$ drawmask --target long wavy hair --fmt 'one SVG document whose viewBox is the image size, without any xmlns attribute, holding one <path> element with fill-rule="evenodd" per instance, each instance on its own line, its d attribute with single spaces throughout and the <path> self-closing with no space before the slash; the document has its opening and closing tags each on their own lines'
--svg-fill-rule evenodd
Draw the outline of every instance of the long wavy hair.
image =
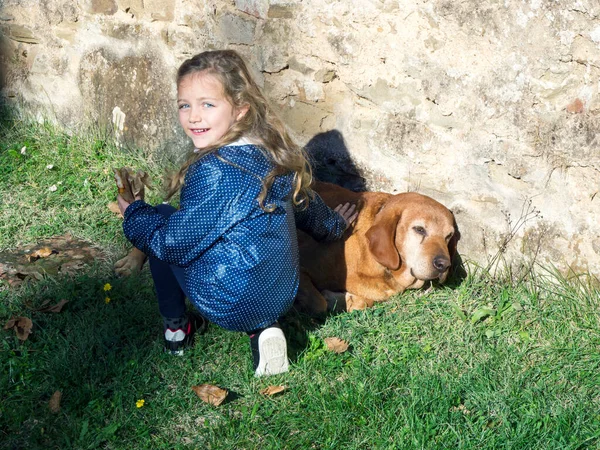
<svg viewBox="0 0 600 450">
<path fill-rule="evenodd" d="M 235 141 L 243 136 L 263 147 L 274 164 L 272 171 L 261 181 L 262 189 L 257 199 L 261 208 L 271 212 L 275 207 L 263 204 L 276 176 L 288 173 L 294 173 L 293 185 L 294 189 L 292 198 L 294 205 L 304 208 L 310 199 L 311 171 L 304 151 L 292 141 L 283 123 L 272 110 L 257 84 L 253 80 L 243 59 L 238 53 L 232 50 L 204 51 L 183 62 L 177 72 L 177 87 L 188 75 L 209 74 L 217 78 L 222 84 L 225 96 L 234 108 L 248 107 L 246 114 L 232 125 L 226 133 L 214 144 L 190 154 L 179 170 L 167 180 L 167 198 L 172 197 L 182 186 L 189 167 L 204 156 L 217 150 L 221 147 Z"/>
</svg>

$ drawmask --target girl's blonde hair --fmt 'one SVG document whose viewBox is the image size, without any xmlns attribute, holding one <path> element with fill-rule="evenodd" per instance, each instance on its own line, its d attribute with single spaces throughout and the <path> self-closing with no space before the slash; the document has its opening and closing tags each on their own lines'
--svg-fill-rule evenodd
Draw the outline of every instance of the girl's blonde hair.
<svg viewBox="0 0 600 450">
<path fill-rule="evenodd" d="M 227 144 L 235 141 L 243 136 L 262 145 L 274 164 L 274 168 L 262 181 L 262 188 L 258 198 L 260 207 L 268 211 L 275 207 L 264 205 L 266 196 L 276 176 L 292 172 L 294 176 L 294 189 L 292 200 L 295 205 L 305 207 L 309 200 L 309 189 L 312 179 L 310 167 L 302 149 L 293 142 L 281 121 L 272 110 L 262 92 L 252 78 L 242 57 L 234 50 L 220 50 L 203 52 L 183 62 L 177 73 L 177 87 L 181 83 L 182 79 L 190 75 L 209 74 L 216 77 L 222 84 L 225 96 L 235 109 L 250 106 L 245 115 L 230 128 L 217 142 L 190 155 L 175 175 L 169 179 L 167 189 L 167 198 L 173 196 L 182 186 L 189 167 L 204 156 Z"/>
</svg>

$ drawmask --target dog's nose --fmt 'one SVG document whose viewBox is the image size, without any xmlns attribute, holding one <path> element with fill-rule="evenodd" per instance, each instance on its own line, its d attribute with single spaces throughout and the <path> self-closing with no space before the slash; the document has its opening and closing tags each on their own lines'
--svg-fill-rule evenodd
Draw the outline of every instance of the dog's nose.
<svg viewBox="0 0 600 450">
<path fill-rule="evenodd" d="M 450 265 L 450 260 L 444 256 L 440 255 L 434 258 L 433 262 L 433 266 L 440 272 L 444 272 Z"/>
</svg>

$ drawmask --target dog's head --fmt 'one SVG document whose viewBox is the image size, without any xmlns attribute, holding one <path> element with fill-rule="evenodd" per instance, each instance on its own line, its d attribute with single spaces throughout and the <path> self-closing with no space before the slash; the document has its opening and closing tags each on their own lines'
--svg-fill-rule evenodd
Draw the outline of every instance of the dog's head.
<svg viewBox="0 0 600 450">
<path fill-rule="evenodd" d="M 442 283 L 446 280 L 456 251 L 457 243 L 460 237 L 453 214 L 446 207 L 429 197 L 415 193 L 406 193 L 390 196 L 377 213 L 372 225 L 366 234 L 369 244 L 369 249 L 376 261 L 395 273 L 401 272 L 403 279 L 409 279 L 409 274 L 414 280 L 410 287 L 420 288 L 426 280 L 436 280 Z"/>
</svg>

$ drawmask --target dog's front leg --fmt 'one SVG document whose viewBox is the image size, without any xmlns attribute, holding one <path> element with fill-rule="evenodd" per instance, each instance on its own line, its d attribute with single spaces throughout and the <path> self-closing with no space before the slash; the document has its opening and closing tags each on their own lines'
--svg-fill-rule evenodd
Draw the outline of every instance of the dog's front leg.
<svg viewBox="0 0 600 450">
<path fill-rule="evenodd" d="M 324 290 L 320 292 L 325 299 L 327 304 L 327 310 L 333 312 L 341 312 L 346 311 L 346 297 L 348 293 L 344 292 L 335 292 L 327 290 Z"/>
<path fill-rule="evenodd" d="M 334 312 L 344 312 L 342 311 L 350 312 L 354 310 L 363 310 L 373 306 L 374 301 L 348 292 L 334 292 L 325 290 L 321 292 L 327 303 L 328 310 Z"/>
<path fill-rule="evenodd" d="M 314 285 L 308 273 L 302 268 L 300 270 L 300 280 L 298 292 L 294 304 L 295 308 L 310 315 L 324 315 L 327 311 L 327 304 L 326 300 L 321 293 Z"/>
</svg>

